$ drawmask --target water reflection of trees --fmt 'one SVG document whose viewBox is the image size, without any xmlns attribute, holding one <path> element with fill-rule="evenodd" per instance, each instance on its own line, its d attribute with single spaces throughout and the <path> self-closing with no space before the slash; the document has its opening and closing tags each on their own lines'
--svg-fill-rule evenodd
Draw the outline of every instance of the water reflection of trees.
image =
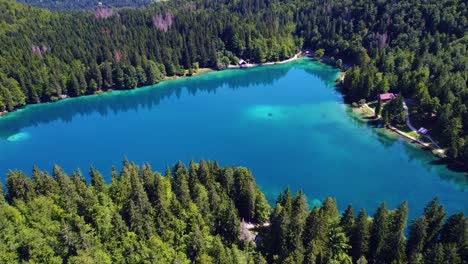
<svg viewBox="0 0 468 264">
<path fill-rule="evenodd" d="M 465 170 L 458 170 L 452 167 L 452 162 L 448 161 L 444 161 L 433 157 L 428 153 L 416 147 L 410 146 L 406 146 L 403 148 L 409 160 L 416 161 L 428 171 L 435 170 L 436 174 L 443 180 L 451 182 L 455 184 L 460 190 L 464 191 L 468 191 L 468 175 Z"/>
<path fill-rule="evenodd" d="M 442 180 L 454 183 L 461 191 L 468 191 L 468 174 L 465 168 L 456 167 L 454 163 L 446 160 L 437 159 L 431 156 L 432 154 L 413 146 L 409 145 L 409 143 L 404 143 L 403 150 L 410 161 L 418 162 L 427 172 L 435 171 L 436 175 Z M 357 127 L 371 129 L 374 136 L 385 149 L 389 149 L 402 140 L 399 136 L 394 135 L 383 129 L 378 129 L 379 122 L 376 122 L 372 120 L 363 120 L 361 116 L 353 111 L 350 107 L 346 109 L 348 120 Z"/>
<path fill-rule="evenodd" d="M 324 82 L 329 83 L 336 75 L 336 70 L 331 67 L 325 66 L 316 62 L 308 62 L 303 60 L 294 63 L 239 70 L 232 70 L 208 74 L 203 76 L 160 83 L 155 86 L 126 91 L 120 91 L 107 94 L 69 99 L 60 102 L 29 106 L 28 108 L 4 117 L 0 121 L 0 137 L 6 138 L 11 135 L 18 133 L 23 127 L 36 126 L 58 120 L 70 122 L 77 116 L 87 116 L 97 113 L 105 117 L 109 112 L 115 113 L 124 112 L 141 108 L 151 108 L 168 98 L 174 95 L 179 99 L 184 91 L 191 95 L 195 95 L 200 92 L 215 93 L 217 89 L 225 86 L 234 90 L 259 85 L 269 85 L 283 77 L 294 67 L 299 67 L 304 69 L 309 73 L 319 78 Z"/>
<path fill-rule="evenodd" d="M 314 61 L 310 64 L 316 67 L 308 67 L 304 68 L 305 71 L 310 74 L 322 80 L 328 87 L 335 86 L 335 82 L 337 77 L 337 69 L 334 68 L 330 66 L 319 63 Z"/>
<path fill-rule="evenodd" d="M 112 113 L 126 112 L 130 110 L 137 110 L 141 108 L 149 109 L 156 106 L 170 97 L 175 96 L 179 99 L 184 91 L 191 95 L 195 95 L 201 92 L 215 93 L 216 90 L 224 86 L 234 90 L 251 87 L 257 85 L 268 85 L 285 76 L 292 67 L 289 65 L 279 65 L 266 68 L 255 68 L 244 70 L 233 70 L 217 73 L 213 73 L 198 77 L 186 79 L 182 79 L 161 83 L 155 86 L 126 91 L 119 91 L 107 94 L 68 99 L 60 102 L 37 105 L 33 105 L 0 119 L 0 137 L 6 138 L 11 135 L 18 133 L 23 127 L 35 126 L 59 120 L 66 122 L 71 122 L 76 116 L 87 116 L 98 113 L 102 116 Z"/>
</svg>

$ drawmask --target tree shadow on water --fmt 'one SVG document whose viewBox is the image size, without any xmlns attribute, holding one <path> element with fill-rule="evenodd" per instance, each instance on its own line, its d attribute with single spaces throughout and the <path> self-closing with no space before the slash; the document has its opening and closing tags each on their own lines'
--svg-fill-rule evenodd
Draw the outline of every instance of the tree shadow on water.
<svg viewBox="0 0 468 264">
<path fill-rule="evenodd" d="M 284 67 L 287 65 L 279 65 L 266 68 L 259 68 L 243 70 L 231 70 L 218 73 L 209 73 L 201 76 L 190 78 L 185 78 L 164 82 L 151 86 L 139 88 L 132 90 L 115 91 L 98 95 L 94 95 L 67 99 L 53 103 L 47 103 L 34 105 L 30 105 L 22 109 L 0 118 L 0 137 L 5 139 L 12 135 L 19 133 L 23 128 L 45 124 L 59 120 L 66 122 L 70 122 L 78 116 L 89 116 L 97 113 L 103 116 L 113 113 L 126 112 L 132 110 L 136 111 L 139 109 L 149 109 L 158 105 L 163 101 L 171 97 L 180 98 L 184 92 L 190 95 L 194 96 L 201 92 L 214 93 L 220 88 L 225 87 L 234 90 L 251 87 L 257 85 L 268 85 L 273 83 L 286 75 L 292 66 Z"/>
</svg>

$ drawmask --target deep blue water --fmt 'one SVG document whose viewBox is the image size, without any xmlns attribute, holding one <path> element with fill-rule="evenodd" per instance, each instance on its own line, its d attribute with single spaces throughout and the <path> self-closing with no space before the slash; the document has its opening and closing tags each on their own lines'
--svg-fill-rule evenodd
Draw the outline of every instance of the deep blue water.
<svg viewBox="0 0 468 264">
<path fill-rule="evenodd" d="M 90 164 L 105 174 L 109 181 L 111 165 L 119 167 L 125 157 L 140 164 L 150 162 L 153 168 L 160 171 L 179 160 L 187 163 L 192 159 L 216 160 L 223 165 L 239 165 L 249 167 L 270 201 L 274 201 L 279 192 L 288 186 L 294 191 L 302 187 L 312 204 L 330 195 L 337 198 L 340 210 L 350 203 L 356 208 L 365 208 L 372 213 L 382 200 L 392 208 L 405 199 L 410 204 L 410 218 L 419 215 L 427 202 L 437 195 L 448 212 L 463 211 L 468 212 L 468 183 L 465 175 L 448 170 L 445 166 L 437 165 L 434 157 L 381 130 L 370 127 L 345 106 L 340 95 L 332 85 L 338 71 L 328 66 L 306 60 L 301 60 L 287 64 L 243 70 L 231 70 L 206 74 L 202 76 L 166 82 L 150 87 L 65 100 L 55 103 L 30 106 L 0 119 L 0 179 L 4 182 L 8 169 L 20 169 L 30 173 L 33 163 L 48 171 L 56 163 L 69 172 L 79 167 L 86 175 Z"/>
</svg>

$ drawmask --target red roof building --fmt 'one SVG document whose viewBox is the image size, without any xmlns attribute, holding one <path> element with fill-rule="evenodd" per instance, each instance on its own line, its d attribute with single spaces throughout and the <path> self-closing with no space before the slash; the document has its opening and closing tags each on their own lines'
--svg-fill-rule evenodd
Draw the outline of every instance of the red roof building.
<svg viewBox="0 0 468 264">
<path fill-rule="evenodd" d="M 378 96 L 378 100 L 380 100 L 382 102 L 386 102 L 392 100 L 396 98 L 396 95 L 392 93 L 385 93 L 383 94 L 379 94 Z"/>
</svg>

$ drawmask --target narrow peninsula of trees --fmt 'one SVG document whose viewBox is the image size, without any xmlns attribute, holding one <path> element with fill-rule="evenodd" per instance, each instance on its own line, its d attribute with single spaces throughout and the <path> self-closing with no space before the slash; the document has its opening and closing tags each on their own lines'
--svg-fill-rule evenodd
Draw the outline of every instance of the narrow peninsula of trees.
<svg viewBox="0 0 468 264">
<path fill-rule="evenodd" d="M 384 203 L 376 211 L 373 217 L 369 217 L 364 209 L 356 213 L 351 205 L 340 215 L 335 199 L 326 198 L 321 207 L 310 209 L 305 196 L 300 190 L 295 196 L 287 189 L 278 197 L 275 207 L 271 209 L 249 170 L 241 167 L 221 167 L 215 162 L 190 163 L 188 168 L 180 162 L 167 169 L 164 175 L 153 171 L 149 165 L 138 166 L 125 160 L 119 173 L 114 167 L 111 174 L 111 183 L 107 184 L 100 172 L 91 167 L 87 182 L 79 170 L 69 176 L 56 165 L 51 175 L 34 167 L 31 178 L 20 171 L 10 171 L 6 182 L 7 192 L 0 195 L 0 263 L 245 263 L 357 263 L 386 264 L 395 263 L 464 264 L 468 258 L 468 221 L 463 212 L 446 217 L 443 207 L 435 199 L 427 205 L 422 216 L 412 220 L 406 236 L 408 205 L 404 202 L 394 210 L 389 210 Z M 243 221 L 253 224 L 257 229 L 247 231 Z M 246 239 L 245 232 L 257 237 L 254 241 Z"/>
</svg>

